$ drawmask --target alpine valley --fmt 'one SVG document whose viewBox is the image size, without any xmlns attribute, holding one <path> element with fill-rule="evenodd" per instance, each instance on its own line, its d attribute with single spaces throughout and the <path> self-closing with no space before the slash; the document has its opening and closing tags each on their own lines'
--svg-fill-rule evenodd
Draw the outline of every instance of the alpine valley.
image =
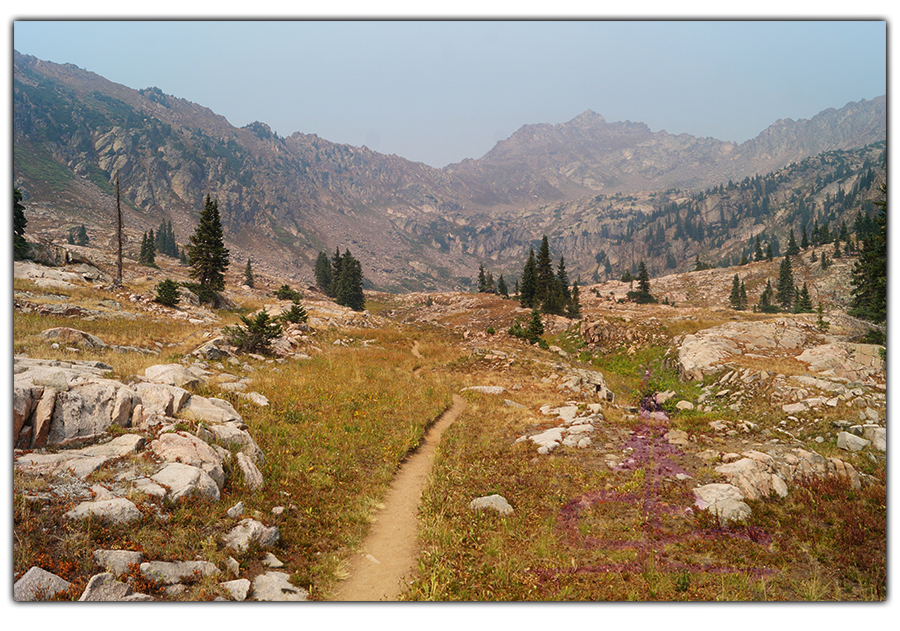
<svg viewBox="0 0 900 631">
<path fill-rule="evenodd" d="M 565 256 L 570 279 L 583 285 L 617 278 L 644 260 L 652 276 L 694 269 L 698 262 L 726 267 L 752 256 L 756 240 L 780 253 L 792 230 L 799 236 L 814 228 L 832 233 L 871 213 L 886 166 L 886 96 L 826 109 L 808 120 L 779 120 L 744 144 L 650 130 L 643 122 L 610 122 L 589 109 L 566 123 L 525 125 L 482 157 L 439 168 L 297 132 L 282 138 L 260 121 L 238 129 L 211 110 L 153 88 L 131 89 L 70 64 L 61 65 L 14 53 L 14 183 L 29 211 L 29 238 L 62 243 L 70 231 L 84 224 L 93 243 L 113 249 L 117 175 L 122 193 L 127 257 L 137 258 L 143 233 L 171 221 L 177 243 L 184 244 L 193 232 L 206 195 L 217 198 L 233 268 L 239 269 L 250 256 L 256 271 L 311 285 L 317 253 L 349 249 L 362 264 L 367 288 L 393 292 L 472 290 L 480 264 L 513 285 L 529 252 L 547 235 L 553 253 Z"/>
</svg>

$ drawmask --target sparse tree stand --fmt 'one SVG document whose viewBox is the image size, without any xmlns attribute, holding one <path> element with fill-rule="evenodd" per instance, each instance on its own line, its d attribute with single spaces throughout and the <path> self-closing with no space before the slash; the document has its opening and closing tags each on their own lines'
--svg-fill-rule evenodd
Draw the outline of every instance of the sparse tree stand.
<svg viewBox="0 0 900 631">
<path fill-rule="evenodd" d="M 229 251 L 224 244 L 224 238 L 217 200 L 213 200 L 207 193 L 203 210 L 200 215 L 200 220 L 187 248 L 187 252 L 191 267 L 190 276 L 198 281 L 201 291 L 214 293 L 225 289 L 224 275 L 229 263 Z"/>
<path fill-rule="evenodd" d="M 24 259 L 28 253 L 28 244 L 24 237 L 25 230 L 27 225 L 27 219 L 24 214 L 24 207 L 21 203 L 23 197 L 20 191 L 14 187 L 14 259 L 19 260 Z"/>
<path fill-rule="evenodd" d="M 876 202 L 878 211 L 875 217 L 876 230 L 859 244 L 859 257 L 852 269 L 851 286 L 851 305 L 850 314 L 878 324 L 886 323 L 887 299 L 887 189 L 886 184 L 882 182 L 881 191 L 884 198 Z M 879 340 L 872 338 L 876 343 L 884 343 L 883 339 Z M 823 252 L 823 261 L 827 258 Z"/>
</svg>

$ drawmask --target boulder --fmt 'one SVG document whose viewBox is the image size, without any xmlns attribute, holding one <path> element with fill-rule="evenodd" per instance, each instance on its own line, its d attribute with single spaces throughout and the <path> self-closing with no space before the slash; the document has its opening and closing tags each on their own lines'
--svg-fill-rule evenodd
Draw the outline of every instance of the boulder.
<svg viewBox="0 0 900 631">
<path fill-rule="evenodd" d="M 199 577 L 214 576 L 220 574 L 220 570 L 213 563 L 206 561 L 177 561 L 171 562 L 159 561 L 143 562 L 140 566 L 141 573 L 147 580 L 153 580 L 166 585 L 172 585 L 195 580 Z"/>
<path fill-rule="evenodd" d="M 869 445 L 870 441 L 850 433 L 842 431 L 837 434 L 837 447 L 844 450 L 852 452 L 860 451 Z"/>
<path fill-rule="evenodd" d="M 225 582 L 219 584 L 223 589 L 227 591 L 232 600 L 237 601 L 245 601 L 249 593 L 251 586 L 251 582 L 247 579 L 238 579 Z"/>
<path fill-rule="evenodd" d="M 221 399 L 211 397 L 209 398 L 193 395 L 187 401 L 181 411 L 181 415 L 185 418 L 190 420 L 207 421 L 211 423 L 224 423 L 234 421 L 242 422 L 241 417 L 228 402 Z"/>
<path fill-rule="evenodd" d="M 258 601 L 307 601 L 309 594 L 305 589 L 297 587 L 291 584 L 287 573 L 275 571 L 271 571 L 259 575 L 252 581 L 252 594 L 254 599 Z"/>
<path fill-rule="evenodd" d="M 238 552 L 245 552 L 249 547 L 251 543 L 256 543 L 262 548 L 268 548 L 275 545 L 280 540 L 280 533 L 277 526 L 267 527 L 254 519 L 246 518 L 241 521 L 224 536 L 223 540 L 226 546 Z"/>
<path fill-rule="evenodd" d="M 751 513 L 751 508 L 743 501 L 743 495 L 738 488 L 730 484 L 717 484 L 704 485 L 693 489 L 695 497 L 695 505 L 701 509 L 708 509 L 718 516 L 721 522 L 738 521 L 747 519 Z"/>
<path fill-rule="evenodd" d="M 514 510 L 505 498 L 497 493 L 489 496 L 483 496 L 472 500 L 469 504 L 469 508 L 473 510 L 479 510 L 488 509 L 493 510 L 502 515 L 507 515 L 512 514 Z"/>
<path fill-rule="evenodd" d="M 129 523 L 141 519 L 142 515 L 136 505 L 126 498 L 116 498 L 94 501 L 82 502 L 75 508 L 67 512 L 65 516 L 70 519 L 78 519 L 93 516 L 116 523 Z"/>
<path fill-rule="evenodd" d="M 184 497 L 198 497 L 217 502 L 220 498 L 220 489 L 216 482 L 201 468 L 177 462 L 171 462 L 150 478 L 155 482 L 168 488 L 172 500 L 177 501 Z"/>
<path fill-rule="evenodd" d="M 217 453 L 205 442 L 199 438 L 188 433 L 179 431 L 161 434 L 157 440 L 151 442 L 150 447 L 155 454 L 164 460 L 171 463 L 180 463 L 200 468 L 214 480 L 219 490 L 223 488 L 225 477 L 224 470 L 221 459 Z"/>
<path fill-rule="evenodd" d="M 171 417 L 180 411 L 191 395 L 188 391 L 177 386 L 162 384 L 141 382 L 135 385 L 135 390 L 140 398 L 144 409 L 148 412 Z"/>
<path fill-rule="evenodd" d="M 140 399 L 135 391 L 119 382 L 106 379 L 101 379 L 91 382 L 74 385 L 66 391 L 62 391 L 57 394 L 48 435 L 48 446 L 66 446 L 79 443 L 94 442 L 100 437 L 114 424 L 124 427 L 130 427 L 133 408 L 140 403 Z"/>
<path fill-rule="evenodd" d="M 257 444 L 246 430 L 241 429 L 233 422 L 225 422 L 227 423 L 214 424 L 207 426 L 203 426 L 202 431 L 209 434 L 201 434 L 205 440 L 221 445 L 229 449 L 236 448 L 248 456 L 255 462 L 262 462 L 264 459 L 264 454 Z"/>
<path fill-rule="evenodd" d="M 236 457 L 238 466 L 243 475 L 244 483 L 248 488 L 254 491 L 264 487 L 264 480 L 262 474 L 256 466 L 252 459 L 242 452 L 239 452 Z"/>
<path fill-rule="evenodd" d="M 182 388 L 194 388 L 200 385 L 200 380 L 196 375 L 180 364 L 163 364 L 151 366 L 145 369 L 144 374 L 145 378 L 152 383 L 175 386 Z"/>
<path fill-rule="evenodd" d="M 38 336 L 48 340 L 53 340 L 71 346 L 79 346 L 90 349 L 103 349 L 108 345 L 99 338 L 95 336 L 76 329 L 65 327 L 57 327 L 44 330 Z"/>
<path fill-rule="evenodd" d="M 18 602 L 31 601 L 41 601 L 50 600 L 58 594 L 67 591 L 72 587 L 72 583 L 34 565 L 14 584 L 14 600 Z"/>
<path fill-rule="evenodd" d="M 84 591 L 79 599 L 79 602 L 104 602 L 117 601 L 152 600 L 152 598 L 143 594 L 135 594 L 130 586 L 125 583 L 118 581 L 112 573 L 102 573 L 93 576 L 89 581 Z"/>
<path fill-rule="evenodd" d="M 143 554 L 138 551 L 116 550 L 110 550 L 100 549 L 93 552 L 93 558 L 96 564 L 114 575 L 119 576 L 130 572 L 133 565 L 140 565 L 143 561 Z"/>
</svg>

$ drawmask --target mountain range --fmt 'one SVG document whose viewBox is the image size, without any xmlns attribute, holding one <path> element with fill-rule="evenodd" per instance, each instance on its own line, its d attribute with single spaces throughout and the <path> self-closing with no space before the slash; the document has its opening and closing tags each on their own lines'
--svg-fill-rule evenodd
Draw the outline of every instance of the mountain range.
<svg viewBox="0 0 900 631">
<path fill-rule="evenodd" d="M 547 234 L 556 256 L 565 255 L 571 278 L 589 282 L 601 273 L 633 267 L 636 256 L 650 260 L 652 270 L 687 269 L 700 254 L 712 260 L 738 256 L 757 235 L 780 240 L 801 220 L 846 221 L 854 208 L 833 205 L 840 189 L 842 198 L 873 169 L 883 171 L 886 137 L 886 96 L 827 109 L 808 120 L 778 120 L 752 140 L 742 144 L 652 131 L 644 123 L 609 122 L 590 109 L 566 123 L 525 125 L 482 157 L 439 168 L 298 132 L 283 138 L 259 121 L 238 129 L 214 111 L 151 87 L 136 91 L 70 64 L 57 64 L 14 53 L 14 178 L 35 221 L 29 227 L 47 240 L 63 240 L 71 227 L 85 224 L 94 244 L 111 243 L 117 177 L 126 211 L 127 252 L 135 256 L 143 233 L 171 220 L 178 243 L 188 242 L 207 193 L 218 200 L 233 263 L 239 270 L 250 256 L 255 269 L 310 284 L 317 252 L 349 249 L 362 264 L 368 287 L 392 291 L 470 289 L 480 264 L 510 279 L 518 274 L 530 248 Z M 700 238 L 677 244 L 675 216 L 701 225 Z M 772 189 L 755 198 L 752 188 L 735 184 L 772 179 Z M 662 234 L 667 247 L 652 248 L 648 241 Z M 860 203 L 873 197 L 864 191 Z"/>
</svg>

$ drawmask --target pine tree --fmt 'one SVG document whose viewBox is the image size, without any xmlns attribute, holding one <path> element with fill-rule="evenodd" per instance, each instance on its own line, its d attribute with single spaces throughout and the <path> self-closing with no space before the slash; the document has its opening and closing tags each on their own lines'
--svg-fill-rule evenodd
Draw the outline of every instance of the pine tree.
<svg viewBox="0 0 900 631">
<path fill-rule="evenodd" d="M 561 256 L 557 272 L 556 279 L 558 285 L 561 292 L 564 303 L 568 304 L 571 298 L 569 287 L 569 281 L 565 265 L 564 257 Z"/>
<path fill-rule="evenodd" d="M 139 263 L 146 266 L 152 267 L 156 267 L 155 258 L 155 244 L 152 230 L 148 233 L 144 233 L 142 240 L 139 258 Z"/>
<path fill-rule="evenodd" d="M 200 215 L 200 221 L 194 233 L 189 239 L 190 243 L 187 247 L 191 268 L 190 276 L 196 280 L 202 289 L 213 292 L 224 290 L 225 284 L 224 275 L 229 263 L 229 251 L 224 244 L 224 237 L 217 200 L 213 201 L 207 193 L 203 210 Z"/>
<path fill-rule="evenodd" d="M 758 262 L 763 260 L 765 256 L 762 249 L 760 239 L 758 234 L 755 239 L 754 260 Z"/>
<path fill-rule="evenodd" d="M 552 261 L 549 249 L 548 240 L 546 235 L 544 235 L 535 261 L 535 290 L 534 299 L 536 304 L 541 305 L 546 301 L 548 293 L 551 289 L 554 279 L 554 275 L 552 267 Z"/>
<path fill-rule="evenodd" d="M 799 248 L 796 242 L 793 229 L 791 229 L 790 233 L 789 240 L 786 252 L 786 256 L 794 256 L 799 254 Z"/>
<path fill-rule="evenodd" d="M 489 271 L 486 272 L 485 291 L 487 293 L 492 293 L 490 294 L 496 293 L 496 289 L 494 279 L 492 273 Z"/>
<path fill-rule="evenodd" d="M 730 296 L 730 303 L 732 308 L 736 310 L 740 310 L 740 280 L 738 274 L 734 274 L 733 279 L 732 286 Z"/>
<path fill-rule="evenodd" d="M 773 261 L 774 256 L 772 243 L 770 241 L 767 245 L 767 247 L 765 257 L 766 261 L 769 262 Z"/>
<path fill-rule="evenodd" d="M 794 313 L 811 313 L 813 309 L 810 296 L 806 282 L 804 282 L 803 286 L 797 293 L 797 297 L 794 309 Z"/>
<path fill-rule="evenodd" d="M 254 286 L 254 276 L 252 270 L 251 263 L 251 259 L 248 257 L 246 265 L 244 272 L 244 284 L 252 289 Z"/>
<path fill-rule="evenodd" d="M 19 189 L 14 188 L 14 249 L 14 260 L 21 260 L 27 257 L 28 253 L 28 244 L 24 237 L 27 224 L 27 219 L 24 214 L 25 207 L 21 204 L 23 197 Z"/>
<path fill-rule="evenodd" d="M 523 308 L 533 308 L 536 304 L 535 296 L 537 280 L 536 275 L 536 262 L 534 250 L 530 249 L 529 255 L 524 267 L 521 281 L 519 288 L 520 303 Z"/>
<path fill-rule="evenodd" d="M 887 204 L 886 200 L 887 190 L 886 182 L 881 184 L 881 193 L 885 198 L 875 202 L 878 209 L 875 219 L 875 231 L 860 244 L 859 257 L 853 266 L 851 281 L 851 303 L 850 314 L 875 323 L 882 323 L 886 322 L 887 298 Z"/>
<path fill-rule="evenodd" d="M 75 243 L 74 234 L 72 229 L 70 229 L 67 234 L 67 244 L 70 245 L 75 245 Z"/>
<path fill-rule="evenodd" d="M 331 263 L 331 281 L 330 288 L 328 295 L 333 298 L 336 297 L 339 291 L 339 284 L 341 276 L 342 266 L 342 258 L 339 250 L 336 246 L 335 254 L 332 256 Z"/>
<path fill-rule="evenodd" d="M 478 292 L 483 293 L 487 291 L 487 285 L 485 271 L 483 264 L 479 264 L 478 285 Z"/>
<path fill-rule="evenodd" d="M 767 284 L 766 287 L 761 294 L 757 308 L 758 311 L 765 313 L 773 313 L 778 311 L 778 307 L 774 303 L 774 291 L 772 287 L 771 282 L 767 280 Z"/>
<path fill-rule="evenodd" d="M 793 305 L 795 297 L 795 293 L 791 262 L 790 261 L 790 256 L 785 255 L 783 258 L 779 271 L 779 277 L 776 294 L 776 301 L 784 311 L 790 311 Z"/>
<path fill-rule="evenodd" d="M 537 309 L 532 309 L 531 316 L 528 326 L 525 331 L 530 340 L 534 343 L 544 332 L 544 326 L 543 326 L 540 314 Z"/>
<path fill-rule="evenodd" d="M 837 240 L 835 240 L 835 248 L 832 257 L 834 259 L 840 259 L 842 256 L 840 245 L 840 242 Z"/>
<path fill-rule="evenodd" d="M 178 289 L 178 283 L 168 278 L 159 282 L 156 289 L 156 294 L 155 301 L 166 306 L 174 307 L 180 300 Z"/>
<path fill-rule="evenodd" d="M 82 246 L 87 246 L 89 241 L 89 240 L 85 226 L 82 224 L 77 230 L 75 238 L 75 245 Z"/>
<path fill-rule="evenodd" d="M 332 269 L 331 264 L 327 255 L 324 251 L 320 251 L 316 260 L 314 272 L 317 287 L 325 294 L 329 296 L 332 282 Z"/>
<path fill-rule="evenodd" d="M 749 307 L 748 299 L 744 282 L 742 281 L 740 285 L 740 289 L 739 310 L 745 310 Z"/>
<path fill-rule="evenodd" d="M 581 317 L 580 302 L 580 291 L 578 283 L 576 281 L 572 287 L 569 303 L 567 309 L 566 316 L 570 319 L 577 319 Z"/>
<path fill-rule="evenodd" d="M 502 274 L 501 274 L 498 281 L 497 286 L 497 292 L 506 298 L 509 298 L 508 289 L 506 283 Z"/>
<path fill-rule="evenodd" d="M 649 276 L 647 268 L 644 261 L 642 259 L 639 264 L 638 283 L 638 291 L 649 294 L 650 292 L 650 287 Z"/>
<path fill-rule="evenodd" d="M 806 227 L 804 224 L 802 231 L 802 236 L 800 248 L 804 250 L 808 249 L 810 245 L 809 240 L 807 234 Z"/>
<path fill-rule="evenodd" d="M 362 286 L 363 282 L 363 277 L 361 263 L 353 257 L 348 248 L 341 258 L 340 275 L 336 283 L 337 287 L 335 301 L 339 304 L 350 308 L 356 311 L 362 311 L 365 307 L 365 299 Z"/>
</svg>

